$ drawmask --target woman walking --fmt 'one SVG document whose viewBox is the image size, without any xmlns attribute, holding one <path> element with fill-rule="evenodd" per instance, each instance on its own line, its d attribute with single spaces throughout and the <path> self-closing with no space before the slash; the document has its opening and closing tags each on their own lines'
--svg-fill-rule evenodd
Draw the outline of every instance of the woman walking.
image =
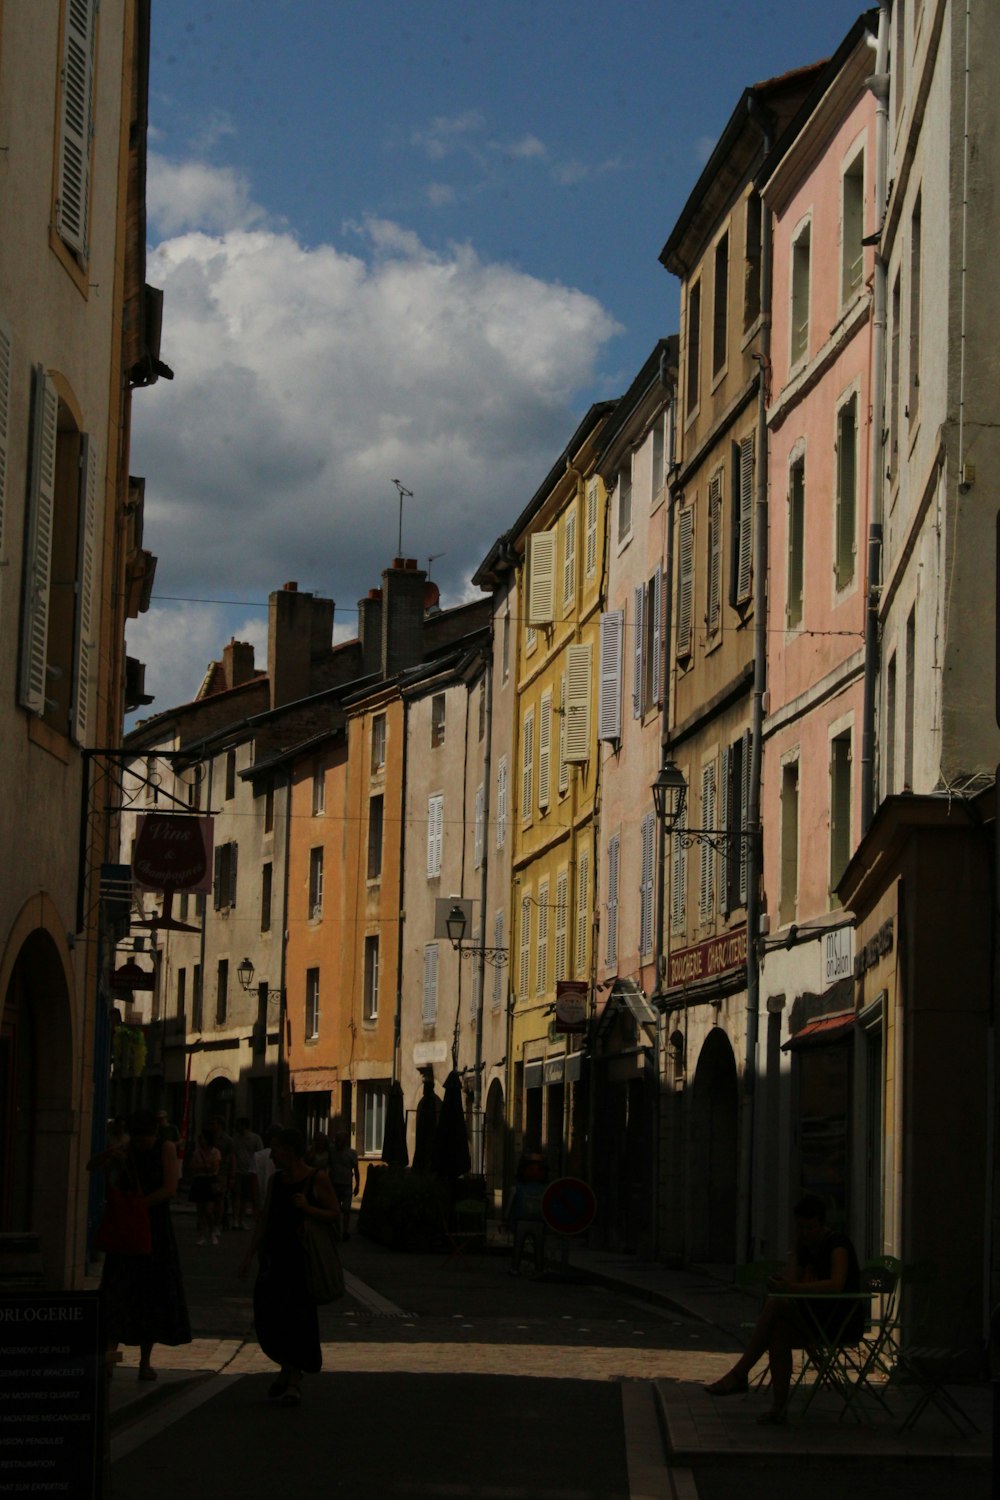
<svg viewBox="0 0 1000 1500">
<path fill-rule="evenodd" d="M 302 1231 L 305 1217 L 332 1225 L 339 1217 L 339 1206 L 327 1172 L 310 1168 L 305 1160 L 306 1148 L 302 1135 L 294 1129 L 282 1129 L 271 1146 L 276 1170 L 270 1180 L 263 1213 L 256 1219 L 253 1239 L 240 1268 L 240 1276 L 247 1275 L 254 1254 L 259 1254 L 259 1268 L 254 1290 L 254 1314 L 258 1340 L 265 1355 L 279 1366 L 279 1374 L 269 1387 L 268 1395 L 288 1407 L 300 1405 L 303 1373 L 318 1373 L 322 1366 L 317 1307 L 307 1287 Z"/>
</svg>

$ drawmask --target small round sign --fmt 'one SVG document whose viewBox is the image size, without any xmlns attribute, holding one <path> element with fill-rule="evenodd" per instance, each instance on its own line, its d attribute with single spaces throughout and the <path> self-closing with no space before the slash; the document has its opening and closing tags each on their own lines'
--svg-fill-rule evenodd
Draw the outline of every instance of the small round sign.
<svg viewBox="0 0 1000 1500">
<path fill-rule="evenodd" d="M 576 1235 L 584 1232 L 593 1221 L 596 1211 L 596 1198 L 589 1184 L 578 1178 L 566 1177 L 554 1181 L 546 1188 L 542 1201 L 542 1217 L 547 1227 L 554 1233 L 565 1235 Z"/>
</svg>

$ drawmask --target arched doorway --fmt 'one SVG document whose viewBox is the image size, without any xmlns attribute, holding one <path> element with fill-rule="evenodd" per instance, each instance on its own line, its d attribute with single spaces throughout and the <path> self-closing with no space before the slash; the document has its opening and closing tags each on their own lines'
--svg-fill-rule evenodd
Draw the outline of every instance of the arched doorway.
<svg viewBox="0 0 1000 1500">
<path fill-rule="evenodd" d="M 61 956 L 48 932 L 36 930 L 24 942 L 12 967 L 0 1014 L 0 1231 L 30 1231 L 39 1234 L 46 1277 L 59 1285 L 64 1277 L 68 1210 L 77 1186 L 70 1178 L 74 1171 L 74 1079 L 70 994 Z"/>
<path fill-rule="evenodd" d="M 227 1133 L 232 1131 L 235 1115 L 236 1093 L 233 1081 L 222 1072 L 208 1081 L 205 1087 L 199 1128 L 209 1130 L 216 1115 L 222 1117 Z"/>
<path fill-rule="evenodd" d="M 494 1079 L 488 1090 L 485 1113 L 484 1152 L 484 1166 L 488 1195 L 501 1195 L 503 1191 L 506 1153 L 506 1130 L 505 1125 L 503 1088 L 499 1079 Z"/>
<path fill-rule="evenodd" d="M 690 1259 L 711 1263 L 734 1264 L 736 1255 L 738 1179 L 738 1123 L 739 1101 L 736 1061 L 729 1038 L 719 1026 L 710 1031 L 699 1056 L 693 1087 L 690 1147 L 691 1217 Z"/>
</svg>

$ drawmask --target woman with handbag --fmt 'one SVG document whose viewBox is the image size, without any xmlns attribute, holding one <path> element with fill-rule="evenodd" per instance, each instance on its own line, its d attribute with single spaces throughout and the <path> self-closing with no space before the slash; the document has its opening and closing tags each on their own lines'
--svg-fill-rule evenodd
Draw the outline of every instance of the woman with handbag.
<svg viewBox="0 0 1000 1500">
<path fill-rule="evenodd" d="M 100 1292 L 107 1347 L 110 1353 L 121 1343 L 140 1347 L 139 1380 L 152 1381 L 158 1377 L 150 1362 L 154 1343 L 175 1346 L 191 1342 L 191 1331 L 169 1206 L 178 1189 L 179 1169 L 174 1143 L 160 1137 L 155 1114 L 143 1109 L 130 1118 L 128 1148 L 113 1147 L 89 1161 L 88 1170 L 105 1170 L 108 1175 L 108 1199 L 104 1218 L 95 1238 L 95 1246 L 106 1245 Z"/>
<path fill-rule="evenodd" d="M 240 1267 L 240 1276 L 246 1276 L 254 1254 L 259 1254 L 259 1268 L 254 1290 L 254 1314 L 258 1340 L 264 1353 L 280 1367 L 278 1376 L 269 1388 L 269 1396 L 290 1407 L 300 1405 L 302 1373 L 318 1373 L 322 1365 L 317 1309 L 318 1301 L 330 1300 L 337 1290 L 319 1285 L 311 1266 L 313 1245 L 307 1245 L 307 1236 L 319 1235 L 329 1264 L 329 1251 L 337 1258 L 333 1237 L 340 1215 L 339 1205 L 327 1172 L 310 1168 L 305 1160 L 306 1148 L 302 1135 L 294 1129 L 282 1129 L 270 1147 L 277 1169 L 270 1179 L 264 1209 L 255 1222 L 254 1237 Z"/>
</svg>

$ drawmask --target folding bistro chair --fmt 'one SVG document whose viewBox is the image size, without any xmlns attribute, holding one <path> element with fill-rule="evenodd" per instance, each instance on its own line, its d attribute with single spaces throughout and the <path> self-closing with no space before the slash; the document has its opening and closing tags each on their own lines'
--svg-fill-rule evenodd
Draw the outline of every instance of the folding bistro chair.
<svg viewBox="0 0 1000 1500">
<path fill-rule="evenodd" d="M 936 1264 L 926 1262 L 904 1268 L 902 1278 L 913 1290 L 911 1315 L 902 1317 L 903 1328 L 894 1346 L 893 1382 L 918 1389 L 918 1394 L 901 1424 L 900 1431 L 912 1430 L 929 1407 L 935 1406 L 963 1438 L 979 1431 L 978 1427 L 946 1388 L 986 1364 L 983 1344 L 960 1347 L 941 1347 L 919 1342 L 921 1327 L 941 1324 L 941 1299 L 953 1300 L 955 1288 L 942 1287 Z M 934 1320 L 929 1317 L 932 1310 L 938 1315 Z"/>
<path fill-rule="evenodd" d="M 845 1403 L 841 1418 L 855 1402 L 870 1396 L 886 1411 L 890 1410 L 880 1385 L 887 1383 L 894 1370 L 898 1356 L 899 1298 L 904 1268 L 896 1257 L 885 1256 L 867 1261 L 861 1270 L 862 1287 L 871 1300 L 864 1331 L 858 1346 L 844 1349 L 844 1363 L 847 1376 L 843 1386 Z"/>
</svg>

